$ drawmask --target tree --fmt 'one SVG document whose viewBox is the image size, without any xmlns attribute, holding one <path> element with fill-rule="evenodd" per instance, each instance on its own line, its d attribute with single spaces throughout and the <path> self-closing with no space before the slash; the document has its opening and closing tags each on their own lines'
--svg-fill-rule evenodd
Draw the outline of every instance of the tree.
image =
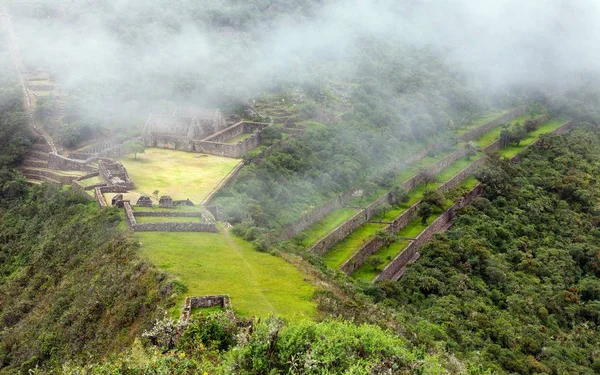
<svg viewBox="0 0 600 375">
<path fill-rule="evenodd" d="M 469 141 L 465 146 L 467 160 L 470 160 L 471 157 L 476 155 L 480 150 L 480 149 L 476 143 L 472 141 Z"/>
<path fill-rule="evenodd" d="M 422 202 L 426 203 L 432 206 L 433 207 L 437 207 L 441 209 L 443 209 L 445 204 L 445 197 L 443 193 L 438 190 L 426 190 L 423 194 Z"/>
<path fill-rule="evenodd" d="M 419 204 L 418 214 L 421 218 L 421 223 L 426 226 L 428 218 L 432 215 L 433 211 L 433 206 L 430 204 L 425 202 L 421 202 L 420 206 Z"/>
<path fill-rule="evenodd" d="M 516 123 L 510 131 L 510 141 L 515 143 L 518 147 L 520 143 L 520 142 L 526 138 L 527 136 L 527 132 L 521 123 Z"/>
<path fill-rule="evenodd" d="M 436 182 L 436 176 L 432 172 L 425 170 L 424 170 L 420 172 L 421 176 L 422 176 L 423 182 L 426 186 L 430 184 Z"/>
<path fill-rule="evenodd" d="M 373 269 L 373 271 L 378 271 L 379 267 L 385 262 L 383 260 L 377 257 L 371 256 L 373 257 L 368 258 L 365 263 L 366 263 L 367 266 Z"/>
<path fill-rule="evenodd" d="M 376 237 L 382 241 L 384 246 L 388 249 L 395 240 L 396 240 L 396 236 L 393 234 L 385 230 L 381 230 L 376 233 Z"/>
<path fill-rule="evenodd" d="M 145 151 L 145 145 L 140 141 L 136 140 L 132 140 L 124 143 L 123 146 L 126 153 L 134 153 L 134 158 L 137 159 L 137 154 L 140 153 L 144 153 Z"/>
<path fill-rule="evenodd" d="M 159 191 L 160 190 L 154 190 L 156 191 L 152 191 L 154 192 L 152 193 L 155 198 L 158 199 Z"/>
</svg>

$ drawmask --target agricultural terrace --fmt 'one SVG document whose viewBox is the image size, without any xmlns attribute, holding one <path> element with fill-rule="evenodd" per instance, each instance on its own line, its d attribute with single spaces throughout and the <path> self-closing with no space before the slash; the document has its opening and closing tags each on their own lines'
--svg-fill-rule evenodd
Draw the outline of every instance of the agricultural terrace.
<svg viewBox="0 0 600 375">
<path fill-rule="evenodd" d="M 173 309 L 172 314 L 177 315 L 185 296 L 197 296 L 215 294 L 229 294 L 235 311 L 240 315 L 264 317 L 275 314 L 291 320 L 299 320 L 313 317 L 317 310 L 311 299 L 315 288 L 305 280 L 303 274 L 296 267 L 280 257 L 256 251 L 250 243 L 232 235 L 221 227 L 221 233 L 177 233 L 157 232 L 135 233 L 136 238 L 142 243 L 141 254 L 163 270 L 180 279 L 188 288 L 187 292 L 181 296 L 177 306 Z"/>
<path fill-rule="evenodd" d="M 367 281 L 371 281 L 376 277 L 380 270 L 386 267 L 394 258 L 398 254 L 410 243 L 404 240 L 400 240 L 387 247 L 383 247 L 371 257 L 378 258 L 383 261 L 382 265 L 376 269 L 365 264 L 353 273 L 352 277 Z M 541 124 L 538 129 L 528 134 L 526 138 L 517 145 L 511 144 L 505 148 L 500 150 L 500 154 L 505 157 L 509 158 L 513 157 L 537 140 L 540 135 L 551 132 L 558 128 L 568 121 L 561 119 L 552 119 Z M 407 225 L 407 226 L 397 233 L 397 236 L 403 238 L 415 238 L 428 226 L 422 224 L 421 218 L 416 218 Z M 475 187 L 477 182 L 473 176 L 466 178 L 459 186 L 463 189 L 469 190 Z M 457 173 L 446 173 L 446 170 L 452 169 L 453 165 L 438 174 L 438 179 L 443 179 L 442 176 L 450 176 L 448 179 Z M 427 221 L 430 223 L 437 219 L 442 212 L 438 212 Z M 451 202 L 446 202 L 445 210 L 451 206 Z M 520 120 L 510 122 L 514 124 Z M 348 258 L 354 253 L 350 252 Z M 411 199 L 413 195 L 411 191 Z"/>
<path fill-rule="evenodd" d="M 152 196 L 153 191 L 159 190 L 159 195 L 168 195 L 177 200 L 182 199 L 189 199 L 198 205 L 234 168 L 241 160 L 235 159 L 180 151 L 150 148 L 135 158 L 133 154 L 128 155 L 120 160 L 126 168 L 130 177 L 135 182 L 136 192 L 142 195 Z"/>
<path fill-rule="evenodd" d="M 479 152 L 470 158 L 464 157 L 457 160 L 439 173 L 436 177 L 437 182 L 426 186 L 422 185 L 411 191 L 407 202 L 400 204 L 372 219 L 375 222 L 391 222 L 414 204 L 421 200 L 426 188 L 435 189 L 451 179 L 475 160 L 483 157 L 483 153 Z M 338 268 L 354 254 L 380 230 L 385 228 L 386 224 L 370 223 L 365 223 L 343 240 L 337 243 L 324 257 L 325 264 L 331 268 Z M 536 131 L 531 133 L 517 146 L 513 144 L 500 151 L 504 157 L 512 157 L 525 147 L 534 142 L 541 134 L 550 132 L 562 125 L 566 121 L 558 119 L 544 122 Z M 501 127 L 498 127 L 481 136 L 477 141 L 482 147 L 490 144 L 499 138 Z M 403 174 L 404 182 L 418 172 L 417 167 L 411 167 L 412 173 Z M 528 120 L 530 116 L 522 116 L 511 121 L 511 125 Z M 397 254 L 401 250 L 393 247 Z M 365 274 L 364 269 L 358 274 Z M 400 236 L 411 237 L 400 233 Z M 386 253 L 386 258 L 391 255 Z"/>
</svg>

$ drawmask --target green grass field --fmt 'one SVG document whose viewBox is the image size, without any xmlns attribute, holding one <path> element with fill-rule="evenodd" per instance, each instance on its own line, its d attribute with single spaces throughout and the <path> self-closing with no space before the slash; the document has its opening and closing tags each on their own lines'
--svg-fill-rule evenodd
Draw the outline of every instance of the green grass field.
<svg viewBox="0 0 600 375">
<path fill-rule="evenodd" d="M 403 250 L 407 247 L 410 242 L 408 241 L 399 241 L 392 243 L 388 249 L 384 247 L 379 251 L 371 256 L 382 260 L 383 264 L 376 270 L 369 266 L 365 264 L 352 273 L 351 277 L 369 282 L 373 280 L 381 270 L 382 270 Z"/>
<path fill-rule="evenodd" d="M 554 119 L 544 123 L 535 131 L 530 133 L 524 140 L 520 142 L 519 146 L 512 144 L 501 150 L 500 149 L 500 153 L 507 158 L 511 158 L 517 154 L 526 147 L 530 145 L 538 139 L 541 134 L 549 133 L 558 128 L 568 121 L 561 119 Z"/>
<path fill-rule="evenodd" d="M 136 217 L 136 221 L 139 223 L 165 223 L 169 222 L 186 223 L 200 223 L 205 221 L 201 218 L 197 217 Z"/>
<path fill-rule="evenodd" d="M 454 132 L 457 136 L 461 136 L 472 130 L 485 124 L 511 111 L 509 110 L 504 110 L 502 111 L 495 111 L 488 114 L 475 120 L 470 124 L 459 128 Z"/>
<path fill-rule="evenodd" d="M 343 264 L 348 259 L 370 238 L 376 234 L 379 230 L 383 229 L 386 225 L 379 224 L 365 223 L 343 240 L 339 242 L 328 252 L 327 252 L 323 258 L 327 266 L 331 268 L 337 268 Z"/>
<path fill-rule="evenodd" d="M 357 209 L 340 208 L 333 211 L 321 220 L 304 231 L 303 234 L 305 237 L 302 242 L 303 245 L 307 247 L 312 245 L 318 240 L 343 223 L 358 212 L 360 211 Z"/>
<path fill-rule="evenodd" d="M 293 320 L 313 317 L 317 310 L 311 299 L 315 288 L 305 280 L 303 274 L 294 266 L 279 257 L 256 251 L 249 243 L 226 232 L 220 233 L 178 233 L 154 232 L 152 233 L 136 233 L 134 237 L 142 243 L 140 254 L 151 261 L 161 269 L 178 278 L 188 287 L 188 291 L 180 297 L 180 306 L 186 296 L 198 296 L 216 294 L 229 294 L 235 311 L 240 315 L 265 317 L 273 314 Z M 178 314 L 179 306 L 172 311 Z"/>
<path fill-rule="evenodd" d="M 500 138 L 500 134 L 502 130 L 501 126 L 495 128 L 491 131 L 485 134 L 476 141 L 479 147 L 483 148 L 491 144 Z M 528 115 L 524 115 L 514 119 L 509 122 L 510 126 L 511 126 L 519 122 L 522 124 L 532 118 Z M 544 115 L 543 114 L 533 117 L 538 118 Z"/>
<path fill-rule="evenodd" d="M 80 184 L 85 187 L 95 185 L 100 184 L 104 182 L 99 176 L 95 176 L 97 177 L 93 177 L 83 180 L 79 181 Z"/>
<path fill-rule="evenodd" d="M 247 133 L 243 133 L 239 135 L 231 138 L 225 141 L 224 143 L 230 144 L 234 144 L 244 140 L 251 136 L 253 134 Z"/>
<path fill-rule="evenodd" d="M 208 155 L 208 156 L 180 151 L 168 150 L 151 148 L 146 150 L 144 154 L 138 154 L 136 160 L 133 154 L 125 157 L 120 160 L 126 168 L 136 187 L 136 191 L 144 195 L 151 196 L 154 191 L 158 190 L 160 195 L 169 195 L 175 200 L 188 198 L 198 205 L 241 160 Z"/>
</svg>

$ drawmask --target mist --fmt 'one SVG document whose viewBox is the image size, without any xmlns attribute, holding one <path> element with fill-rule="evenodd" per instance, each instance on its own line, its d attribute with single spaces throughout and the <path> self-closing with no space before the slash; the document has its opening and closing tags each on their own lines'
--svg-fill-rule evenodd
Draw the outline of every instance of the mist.
<svg viewBox="0 0 600 375">
<path fill-rule="evenodd" d="M 99 1 L 20 0 L 10 3 L 23 59 L 30 68 L 49 70 L 60 86 L 68 92 L 78 93 L 82 109 L 99 116 L 131 111 L 143 116 L 149 111 L 167 107 L 169 103 L 188 103 L 201 107 L 220 106 L 252 100 L 261 93 L 293 87 L 307 82 L 321 84 L 331 81 L 354 81 L 361 75 L 360 64 L 371 57 L 365 53 L 364 45 L 381 42 L 407 52 L 398 56 L 399 75 L 414 49 L 427 49 L 458 74 L 465 85 L 485 94 L 506 91 L 515 85 L 560 90 L 568 88 L 575 78 L 582 74 L 598 74 L 600 30 L 600 4 L 592 0 L 569 1 L 563 0 L 521 2 L 516 0 L 478 1 L 461 0 L 453 1 L 417 0 L 409 1 L 314 1 L 303 7 L 284 2 L 266 2 L 251 4 L 231 0 L 220 3 L 164 0 L 138 1 L 113 0 Z M 39 21 L 40 12 L 47 12 L 47 20 Z"/>
</svg>

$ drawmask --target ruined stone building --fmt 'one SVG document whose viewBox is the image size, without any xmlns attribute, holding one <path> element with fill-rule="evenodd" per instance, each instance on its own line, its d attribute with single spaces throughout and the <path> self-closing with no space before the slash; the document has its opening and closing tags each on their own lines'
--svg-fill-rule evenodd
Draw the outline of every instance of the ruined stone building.
<svg viewBox="0 0 600 375">
<path fill-rule="evenodd" d="M 238 158 L 250 150 L 258 146 L 261 141 L 260 133 L 269 124 L 242 121 L 230 126 L 219 110 L 211 110 L 192 108 L 176 108 L 172 114 L 166 115 L 151 114 L 148 118 L 142 136 L 145 146 L 193 152 L 205 153 L 222 156 Z"/>
<path fill-rule="evenodd" d="M 148 147 L 153 147 L 182 150 L 187 151 L 194 151 L 192 141 L 197 140 L 201 140 L 227 127 L 227 123 L 220 110 L 216 109 L 212 110 L 200 109 L 187 109 L 177 108 L 171 115 L 150 114 L 148 118 L 144 129 L 143 136 L 144 144 Z"/>
</svg>

